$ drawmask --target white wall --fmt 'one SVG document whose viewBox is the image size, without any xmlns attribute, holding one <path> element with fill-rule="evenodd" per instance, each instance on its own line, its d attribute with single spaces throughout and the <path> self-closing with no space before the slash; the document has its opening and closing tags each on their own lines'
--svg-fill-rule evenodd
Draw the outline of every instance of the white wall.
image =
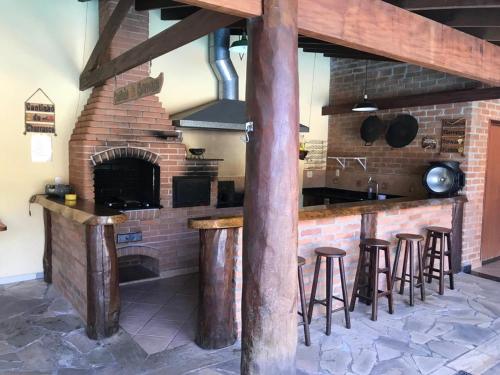
<svg viewBox="0 0 500 375">
<path fill-rule="evenodd" d="M 30 274 L 42 271 L 43 234 L 42 209 L 37 205 L 32 206 L 33 216 L 28 217 L 28 200 L 32 194 L 43 191 L 44 184 L 53 180 L 54 176 L 68 177 L 68 140 L 82 105 L 86 101 L 87 93 L 80 93 L 78 86 L 79 73 L 97 38 L 97 1 L 82 3 L 75 0 L 24 0 L 20 1 L 0 0 L 0 52 L 0 217 L 9 230 L 0 233 L 0 279 L 16 275 Z M 24 135 L 24 101 L 40 86 L 56 104 L 56 128 L 58 136 L 53 138 L 53 161 L 46 163 L 32 163 L 30 152 L 30 135 Z"/>
<path fill-rule="evenodd" d="M 165 81 L 163 89 L 159 96 L 166 110 L 172 114 L 216 99 L 217 93 L 216 89 L 217 83 L 208 62 L 208 45 L 207 36 L 154 60 L 152 64 L 152 75 L 155 76 L 161 72 L 165 72 Z M 318 139 L 327 140 L 328 124 L 328 116 L 321 116 L 321 107 L 328 104 L 330 71 L 330 59 L 318 54 L 305 53 L 300 50 L 299 55 L 300 113 L 301 123 L 310 126 L 310 133 L 304 133 L 304 139 Z M 244 133 L 214 131 L 184 130 L 184 142 L 191 147 L 203 147 L 207 149 L 207 157 L 221 158 L 226 160 L 220 165 L 220 175 L 225 176 L 240 176 L 244 175 L 245 153 L 245 145 L 240 139 Z M 237 54 L 230 54 L 239 78 L 239 94 L 240 100 L 245 100 L 246 74 L 246 56 L 241 60 Z M 172 25 L 174 21 L 161 21 L 159 11 L 151 11 L 150 16 L 150 34 L 154 35 Z"/>
</svg>

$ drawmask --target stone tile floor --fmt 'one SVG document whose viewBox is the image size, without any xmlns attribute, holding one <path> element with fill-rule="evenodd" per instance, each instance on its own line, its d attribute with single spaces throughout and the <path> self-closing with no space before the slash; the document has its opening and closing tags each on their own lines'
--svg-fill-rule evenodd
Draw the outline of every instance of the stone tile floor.
<svg viewBox="0 0 500 375">
<path fill-rule="evenodd" d="M 194 374 L 210 375 L 223 374 L 238 374 L 240 350 L 239 345 L 215 351 L 203 351 L 191 342 L 185 328 L 195 313 L 195 305 L 191 314 L 173 327 L 181 327 L 175 335 L 147 329 L 149 322 L 163 319 L 173 322 L 172 315 L 156 315 L 167 306 L 173 306 L 168 301 L 181 301 L 191 307 L 191 297 L 196 293 L 182 290 L 194 288 L 195 277 L 158 283 L 172 287 L 172 292 L 160 293 L 167 301 L 144 313 L 134 308 L 134 304 L 157 302 L 148 298 L 155 294 L 152 290 L 128 287 L 122 292 L 138 298 L 124 302 L 124 325 L 131 334 L 123 329 L 114 337 L 99 341 L 92 341 L 86 338 L 81 321 L 65 300 L 40 280 L 0 286 L 0 374 L 165 374 L 169 375 Z M 500 374 L 500 283 L 462 274 L 457 277 L 456 290 L 446 290 L 444 297 L 429 291 L 426 302 L 417 301 L 413 308 L 406 304 L 407 297 L 396 296 L 396 313 L 390 316 L 386 311 L 386 303 L 381 302 L 378 322 L 369 320 L 369 306 L 359 304 L 352 316 L 352 329 L 348 330 L 343 327 L 342 313 L 335 314 L 332 335 L 328 337 L 323 334 L 325 319 L 316 319 L 311 326 L 313 346 L 304 347 L 301 327 L 297 358 L 298 374 L 425 374 L 444 375 L 461 373 L 493 375 Z M 150 355 L 141 347 L 149 348 L 141 340 L 141 336 L 156 337 L 163 339 L 166 350 Z M 430 289 L 435 291 L 435 283 Z"/>
<path fill-rule="evenodd" d="M 150 355 L 164 350 L 168 350 L 194 341 L 197 315 L 198 281 L 197 273 L 178 277 L 125 285 L 119 287 L 122 301 L 122 310 L 120 318 L 120 326 L 132 336 L 135 341 Z"/>
</svg>

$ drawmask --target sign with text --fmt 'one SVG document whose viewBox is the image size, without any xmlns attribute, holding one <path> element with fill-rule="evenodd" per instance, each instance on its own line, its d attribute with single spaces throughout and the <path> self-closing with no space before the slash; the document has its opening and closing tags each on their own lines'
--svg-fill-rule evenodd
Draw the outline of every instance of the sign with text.
<svg viewBox="0 0 500 375">
<path fill-rule="evenodd" d="M 159 93 L 161 91 L 163 83 L 163 73 L 159 73 L 161 74 L 156 78 L 149 77 L 141 80 L 137 82 L 131 83 L 123 87 L 119 88 L 114 91 L 114 104 L 116 105 L 131 101 L 132 101 Z"/>
<path fill-rule="evenodd" d="M 456 153 L 464 155 L 465 141 L 466 125 L 466 121 L 463 117 L 459 119 L 443 119 L 442 122 L 441 145 L 440 153 Z"/>
</svg>

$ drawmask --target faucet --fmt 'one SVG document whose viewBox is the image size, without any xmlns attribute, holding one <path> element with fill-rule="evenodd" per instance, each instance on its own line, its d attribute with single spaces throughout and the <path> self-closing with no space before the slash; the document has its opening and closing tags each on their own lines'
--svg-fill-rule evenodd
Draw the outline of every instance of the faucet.
<svg viewBox="0 0 500 375">
<path fill-rule="evenodd" d="M 375 185 L 375 188 L 376 198 L 378 198 L 379 192 L 379 185 L 377 181 L 373 180 L 373 178 L 371 177 L 369 177 L 368 182 L 368 194 L 373 193 L 373 191 L 372 186 Z"/>
</svg>

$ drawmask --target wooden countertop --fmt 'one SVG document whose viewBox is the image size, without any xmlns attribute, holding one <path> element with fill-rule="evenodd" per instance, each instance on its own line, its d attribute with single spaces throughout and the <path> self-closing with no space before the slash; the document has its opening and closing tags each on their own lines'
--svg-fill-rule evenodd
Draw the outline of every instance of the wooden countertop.
<svg viewBox="0 0 500 375">
<path fill-rule="evenodd" d="M 127 215 L 117 210 L 97 205 L 94 202 L 82 199 L 78 199 L 74 205 L 65 203 L 64 199 L 50 198 L 44 195 L 35 195 L 31 201 L 31 202 L 39 204 L 52 212 L 60 214 L 69 219 L 85 225 L 109 225 L 122 223 L 128 220 Z"/>
<path fill-rule="evenodd" d="M 370 200 L 319 206 L 315 206 L 304 208 L 299 211 L 299 221 L 319 219 L 344 216 L 357 215 L 397 209 L 405 209 L 424 206 L 434 206 L 438 205 L 451 204 L 457 201 L 467 202 L 466 196 L 459 196 L 450 198 L 397 198 L 385 200 Z M 236 228 L 243 226 L 243 216 L 210 216 L 208 217 L 193 218 L 188 220 L 188 226 L 193 229 L 213 229 Z"/>
<path fill-rule="evenodd" d="M 1 231 L 5 231 L 7 230 L 7 226 L 0 220 L 0 233 Z"/>
</svg>

